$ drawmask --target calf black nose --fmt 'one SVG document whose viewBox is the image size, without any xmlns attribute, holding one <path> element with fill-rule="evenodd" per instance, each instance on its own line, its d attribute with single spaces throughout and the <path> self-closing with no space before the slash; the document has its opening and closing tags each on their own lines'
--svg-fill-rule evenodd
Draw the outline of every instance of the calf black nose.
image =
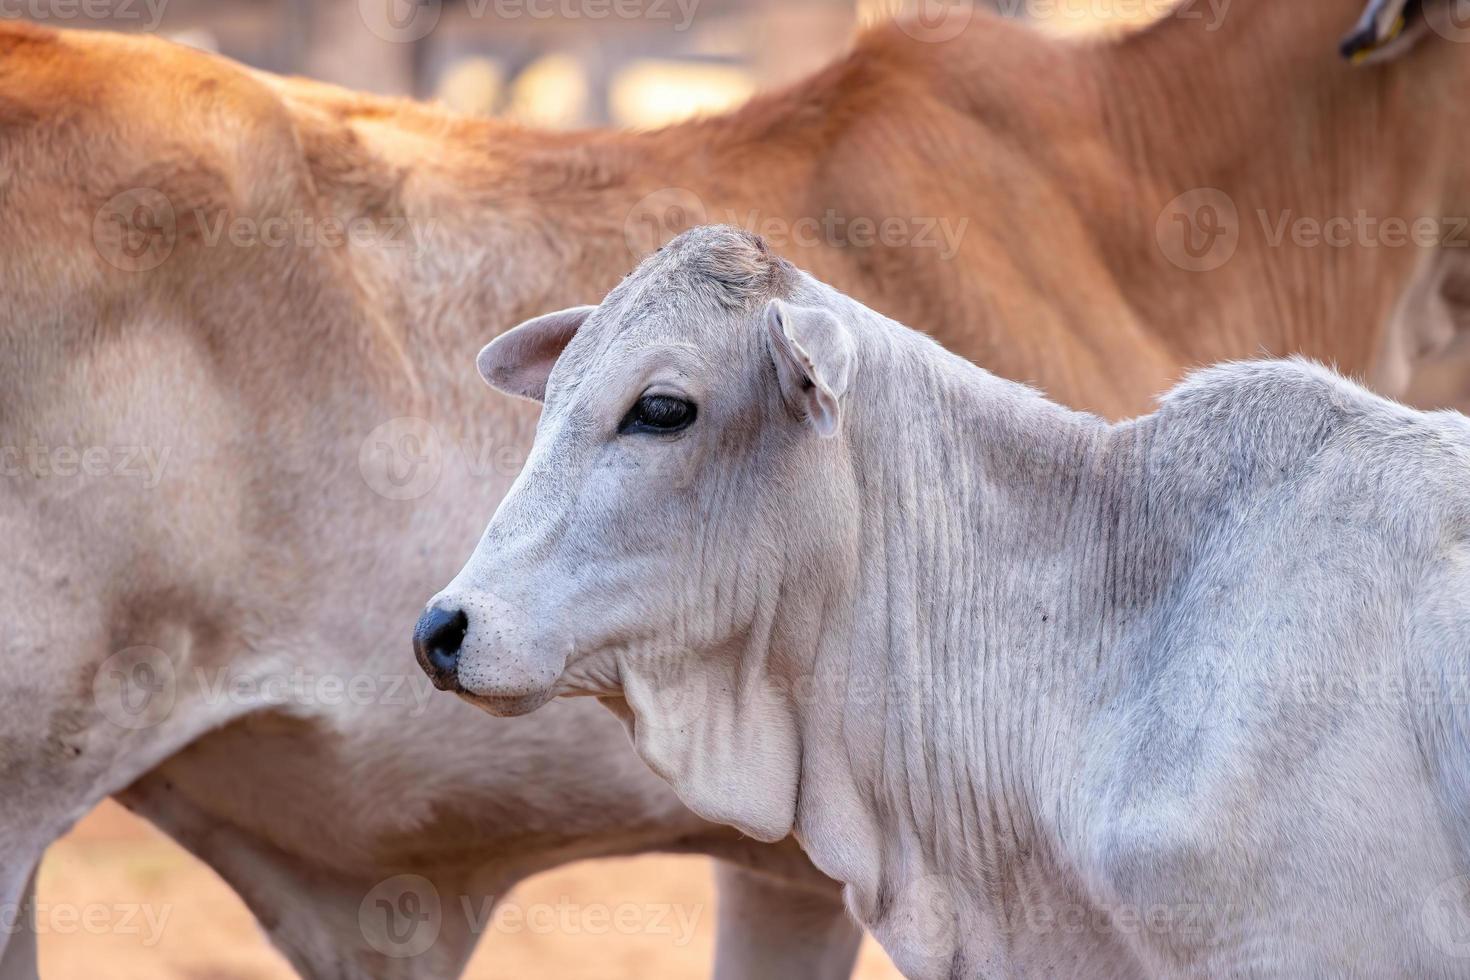
<svg viewBox="0 0 1470 980">
<path fill-rule="evenodd" d="M 451 690 L 457 687 L 457 666 L 460 648 L 468 626 L 467 618 L 463 610 L 447 610 L 431 606 L 419 618 L 414 633 L 414 646 L 417 659 L 436 687 L 442 690 Z"/>
</svg>

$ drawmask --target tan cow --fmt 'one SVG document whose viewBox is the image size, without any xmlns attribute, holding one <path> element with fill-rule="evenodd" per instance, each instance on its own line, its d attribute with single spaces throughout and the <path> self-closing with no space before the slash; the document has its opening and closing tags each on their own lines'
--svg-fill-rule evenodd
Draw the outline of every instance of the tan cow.
<svg viewBox="0 0 1470 980">
<path fill-rule="evenodd" d="M 44 847 L 98 800 L 115 793 L 214 866 L 305 975 L 436 976 L 454 972 L 476 937 L 461 909 L 537 870 L 574 858 L 655 849 L 702 850 L 776 875 L 725 872 L 720 976 L 842 975 L 857 939 L 830 891 L 809 889 L 810 869 L 789 849 L 764 850 L 692 817 L 628 750 L 615 723 L 587 705 L 559 705 L 530 721 L 485 726 L 466 706 L 434 703 L 401 640 L 426 595 L 454 572 L 523 460 L 536 413 L 488 398 L 469 364 L 491 334 L 534 313 L 599 299 L 648 247 L 690 223 L 735 217 L 828 281 L 1005 375 L 1042 383 L 1054 398 L 1115 415 L 1135 411 L 1189 363 L 1227 356 L 1305 351 L 1401 394 L 1463 318 L 1461 251 L 1348 241 L 1344 247 L 1307 246 L 1299 225 L 1337 216 L 1439 220 L 1466 212 L 1466 49 L 1431 30 L 1394 61 L 1351 69 L 1335 53 L 1359 0 L 1236 0 L 1219 22 L 1184 15 L 1108 44 L 1061 43 L 979 13 L 951 39 L 913 25 L 869 31 L 849 57 L 802 84 L 726 116 L 645 135 L 550 135 L 265 75 L 153 39 L 0 27 L 0 527 L 6 668 L 0 706 L 0 905 L 15 900 Z M 395 942 L 372 913 L 427 885 L 444 908 L 427 952 Z M 1464 395 L 1463 376 L 1447 369 L 1447 392 Z"/>
</svg>

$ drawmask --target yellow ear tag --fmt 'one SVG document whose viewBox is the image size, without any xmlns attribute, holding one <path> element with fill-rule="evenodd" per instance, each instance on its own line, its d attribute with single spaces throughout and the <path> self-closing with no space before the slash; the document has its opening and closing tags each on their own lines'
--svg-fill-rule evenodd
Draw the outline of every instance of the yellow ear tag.
<svg viewBox="0 0 1470 980">
<path fill-rule="evenodd" d="M 1404 15 L 1400 14 L 1382 39 L 1377 41 L 1372 45 L 1356 52 L 1349 61 L 1353 65 L 1360 65 L 1378 51 L 1398 37 L 1404 30 L 1406 26 L 1406 19 Z"/>
</svg>

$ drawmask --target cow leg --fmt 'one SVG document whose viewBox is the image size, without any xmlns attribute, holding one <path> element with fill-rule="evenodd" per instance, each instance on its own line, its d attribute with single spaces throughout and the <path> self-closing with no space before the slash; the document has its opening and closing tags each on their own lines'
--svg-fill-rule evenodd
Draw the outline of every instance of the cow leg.
<svg viewBox="0 0 1470 980">
<path fill-rule="evenodd" d="M 715 980 L 785 980 L 844 980 L 851 975 L 862 936 L 861 928 L 849 917 L 838 892 L 829 881 L 819 886 L 797 882 L 717 861 L 716 876 L 719 898 Z"/>
<path fill-rule="evenodd" d="M 0 918 L 0 924 L 11 930 L 3 947 L 3 954 L 0 958 L 0 980 L 37 980 L 38 972 L 37 939 L 34 924 L 34 912 L 36 884 L 36 872 L 32 871 L 28 884 L 18 907 L 13 910 L 13 922 L 7 917 Z"/>
<path fill-rule="evenodd" d="M 385 871 L 378 877 L 361 879 L 307 864 L 248 834 L 201 813 L 172 791 L 165 780 L 152 774 L 116 796 L 119 802 L 153 823 L 209 866 L 239 895 L 271 941 L 305 980 L 440 980 L 460 975 L 479 938 L 461 908 L 466 901 L 475 909 L 490 901 L 489 895 L 479 896 L 485 880 L 483 867 L 473 890 L 463 881 L 435 880 Z"/>
</svg>

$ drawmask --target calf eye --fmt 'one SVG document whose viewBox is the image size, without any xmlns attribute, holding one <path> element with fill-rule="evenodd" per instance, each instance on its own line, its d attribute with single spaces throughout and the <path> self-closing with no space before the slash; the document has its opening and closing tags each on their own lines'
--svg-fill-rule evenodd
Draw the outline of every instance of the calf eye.
<svg viewBox="0 0 1470 980">
<path fill-rule="evenodd" d="M 689 426 L 696 418 L 697 410 L 694 404 L 675 397 L 662 395 L 645 395 L 638 400 L 621 422 L 618 429 L 619 434 L 644 433 L 666 434 L 679 431 Z"/>
</svg>

